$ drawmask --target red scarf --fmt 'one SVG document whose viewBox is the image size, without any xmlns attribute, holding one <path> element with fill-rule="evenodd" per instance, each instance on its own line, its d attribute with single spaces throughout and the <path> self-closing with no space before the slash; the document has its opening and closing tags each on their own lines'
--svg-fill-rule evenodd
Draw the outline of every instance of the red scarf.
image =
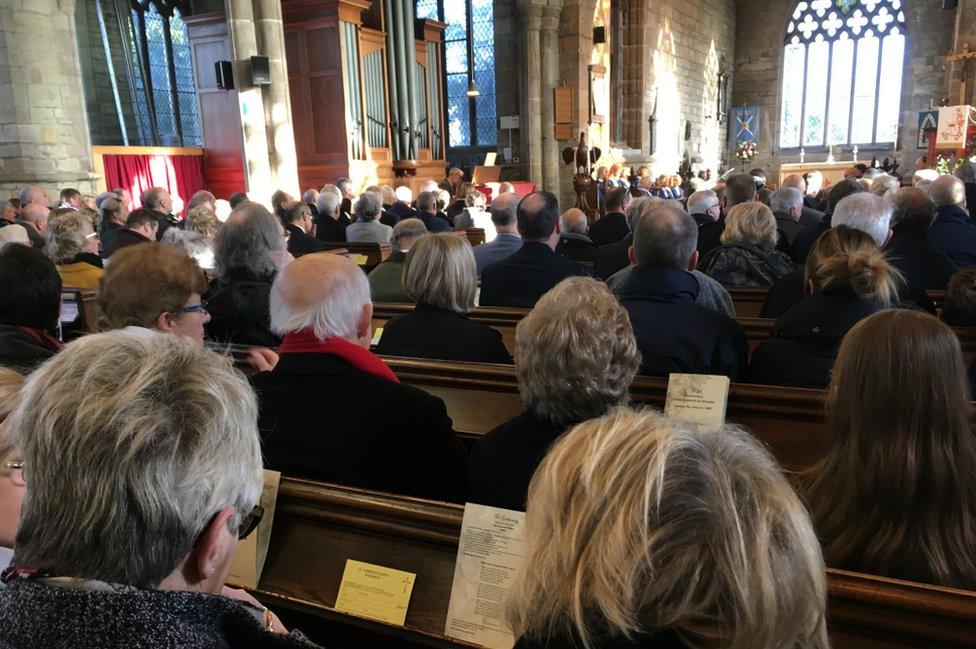
<svg viewBox="0 0 976 649">
<path fill-rule="evenodd" d="M 398 379 L 392 371 L 378 356 L 367 350 L 343 339 L 337 338 L 331 338 L 323 341 L 318 338 L 311 329 L 304 329 L 286 334 L 278 351 L 282 354 L 299 353 L 320 353 L 339 357 L 348 363 L 357 370 L 397 383 Z"/>
<path fill-rule="evenodd" d="M 64 348 L 64 343 L 58 339 L 40 330 L 23 326 L 19 328 L 43 347 L 52 351 L 57 352 Z"/>
</svg>

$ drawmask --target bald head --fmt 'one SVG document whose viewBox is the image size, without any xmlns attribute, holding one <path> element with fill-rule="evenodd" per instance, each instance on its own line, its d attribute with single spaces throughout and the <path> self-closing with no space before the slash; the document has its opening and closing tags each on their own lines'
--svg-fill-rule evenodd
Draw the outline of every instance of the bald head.
<svg viewBox="0 0 976 649">
<path fill-rule="evenodd" d="M 39 185 L 30 185 L 22 189 L 20 193 L 20 201 L 22 207 L 29 203 L 36 203 L 46 207 L 50 207 L 50 201 L 46 194 L 45 190 Z"/>
<path fill-rule="evenodd" d="M 936 206 L 955 205 L 961 207 L 965 206 L 965 187 L 962 181 L 956 177 L 951 175 L 941 175 L 932 182 L 928 191 L 930 197 Z"/>
<path fill-rule="evenodd" d="M 369 285 L 365 275 L 357 265 L 346 257 L 330 253 L 317 253 L 303 256 L 288 264 L 278 275 L 272 287 L 270 299 L 271 329 L 282 336 L 302 330 L 311 330 L 319 340 L 339 338 L 366 348 L 370 346 L 372 309 Z"/>
<path fill-rule="evenodd" d="M 49 208 L 38 203 L 28 203 L 21 208 L 19 220 L 22 224 L 28 224 L 33 227 L 40 233 L 45 233 L 47 226 L 48 216 L 50 212 Z"/>
<path fill-rule="evenodd" d="M 581 234 L 586 234 L 588 230 L 588 220 L 584 212 L 577 208 L 571 208 L 561 215 L 560 220 L 561 227 L 563 232 Z"/>
<path fill-rule="evenodd" d="M 781 188 L 791 187 L 797 189 L 802 193 L 805 193 L 807 188 L 807 183 L 801 174 L 790 174 L 785 177 L 781 183 Z"/>
<path fill-rule="evenodd" d="M 673 205 L 660 204 L 639 217 L 634 232 L 632 251 L 632 261 L 641 267 L 693 269 L 697 262 L 697 250 L 698 228 L 694 219 L 682 209 Z"/>
<path fill-rule="evenodd" d="M 525 241 L 547 242 L 553 249 L 558 238 L 558 229 L 559 209 L 558 200 L 553 193 L 538 191 L 528 195 L 520 201 L 517 210 L 518 227 Z"/>
</svg>

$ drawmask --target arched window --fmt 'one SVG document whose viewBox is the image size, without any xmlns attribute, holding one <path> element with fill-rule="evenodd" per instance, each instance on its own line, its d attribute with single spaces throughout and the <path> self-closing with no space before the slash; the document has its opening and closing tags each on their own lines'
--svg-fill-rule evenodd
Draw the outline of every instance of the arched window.
<svg viewBox="0 0 976 649">
<path fill-rule="evenodd" d="M 417 18 L 429 18 L 442 21 L 448 24 L 444 36 L 447 98 L 446 105 L 450 148 L 495 148 L 497 144 L 493 9 L 492 0 L 417 0 L 416 11 Z M 469 95 L 469 86 L 473 82 L 478 94 L 474 96 Z"/>
<path fill-rule="evenodd" d="M 893 143 L 897 139 L 905 47 L 905 17 L 902 0 L 800 0 L 791 14 L 785 39 L 780 130 L 780 148 L 792 148 L 855 144 Z"/>
</svg>

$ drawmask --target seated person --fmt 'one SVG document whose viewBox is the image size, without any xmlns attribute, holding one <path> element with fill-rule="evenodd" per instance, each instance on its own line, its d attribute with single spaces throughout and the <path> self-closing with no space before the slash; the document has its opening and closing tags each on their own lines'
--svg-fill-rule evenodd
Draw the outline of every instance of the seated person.
<svg viewBox="0 0 976 649">
<path fill-rule="evenodd" d="M 98 229 L 99 237 L 103 250 L 107 247 L 114 244 L 115 237 L 120 229 L 125 226 L 126 220 L 128 215 L 128 211 L 121 199 L 117 198 L 115 194 L 110 193 L 99 203 L 100 211 L 100 224 Z"/>
<path fill-rule="evenodd" d="M 484 268 L 493 263 L 505 259 L 520 249 L 523 242 L 518 230 L 517 215 L 517 210 L 520 199 L 516 193 L 505 193 L 496 197 L 488 209 L 496 236 L 492 241 L 475 246 L 473 250 L 476 262 L 477 271 L 480 278 Z"/>
<path fill-rule="evenodd" d="M 269 297 L 272 283 L 287 253 L 284 227 L 279 220 L 260 204 L 248 203 L 235 210 L 222 227 L 216 237 L 214 278 L 207 298 L 207 306 L 211 319 L 206 328 L 207 338 L 218 342 L 275 347 L 280 343 L 280 338 L 270 330 Z"/>
<path fill-rule="evenodd" d="M 384 261 L 376 266 L 368 275 L 371 295 L 373 302 L 395 303 L 414 302 L 413 298 L 403 285 L 403 269 L 407 254 L 418 238 L 429 232 L 423 222 L 417 218 L 408 218 L 400 221 L 394 226 L 391 243 L 392 251 L 389 257 Z"/>
<path fill-rule="evenodd" d="M 64 287 L 91 290 L 96 289 L 103 272 L 101 259 L 98 255 L 99 245 L 98 235 L 91 220 L 80 212 L 70 208 L 53 210 L 49 224 L 45 252 L 56 266 Z"/>
<path fill-rule="evenodd" d="M 955 273 L 948 284 L 945 300 L 941 315 L 943 322 L 952 327 L 976 327 L 976 268 L 964 268 Z"/>
<path fill-rule="evenodd" d="M 541 296 L 566 277 L 575 276 L 588 276 L 592 274 L 583 265 L 556 254 L 555 249 L 560 234 L 558 198 L 549 192 L 534 192 L 522 199 L 517 208 L 518 229 L 524 241 L 520 250 L 503 260 L 485 267 L 481 276 L 480 305 L 487 306 L 532 307 Z"/>
<path fill-rule="evenodd" d="M 607 192 L 604 201 L 605 215 L 594 222 L 590 232 L 591 239 L 599 246 L 619 241 L 628 235 L 630 230 L 626 222 L 625 214 L 632 201 L 629 189 L 624 187 L 615 187 Z"/>
<path fill-rule="evenodd" d="M 391 226 L 384 224 L 379 221 L 382 212 L 381 195 L 371 191 L 366 191 L 360 196 L 355 205 L 354 210 L 357 219 L 346 228 L 345 233 L 347 242 L 362 242 L 389 243 L 391 239 L 393 230 Z"/>
<path fill-rule="evenodd" d="M 824 232 L 830 228 L 833 222 L 832 215 L 841 201 L 851 195 L 866 191 L 857 181 L 848 179 L 835 184 L 827 190 L 826 205 L 826 213 L 822 219 L 814 224 L 805 226 L 794 238 L 790 253 L 791 258 L 798 264 L 803 264 L 816 239 Z"/>
<path fill-rule="evenodd" d="M 314 220 L 315 226 L 315 237 L 322 241 L 331 242 L 346 242 L 346 224 L 342 222 L 342 196 L 338 189 L 335 185 L 324 185 L 316 200 L 317 215 Z"/>
<path fill-rule="evenodd" d="M 780 242 L 785 244 L 787 252 L 796 236 L 803 228 L 800 222 L 803 208 L 803 197 L 801 191 L 792 187 L 785 187 L 773 191 L 770 196 L 770 206 L 775 218 L 779 234 Z"/>
<path fill-rule="evenodd" d="M 209 201 L 205 201 L 206 193 L 199 198 L 201 202 L 189 211 L 185 223 L 185 229 L 169 228 L 160 242 L 179 246 L 185 253 L 196 261 L 202 270 L 213 270 L 214 241 L 221 224 Z"/>
<path fill-rule="evenodd" d="M 0 284 L 0 365 L 25 373 L 30 373 L 41 363 L 59 351 L 63 346 L 57 336 L 61 303 L 62 280 L 54 264 L 38 249 L 23 244 L 8 244 L 0 248 L 0 276 L 3 280 Z"/>
<path fill-rule="evenodd" d="M 605 416 L 577 425 L 555 443 L 532 479 L 526 510 L 524 560 L 506 602 L 507 621 L 518 639 L 515 649 L 563 649 L 589 647 L 596 649 L 712 647 L 762 649 L 816 649 L 829 647 L 826 625 L 826 582 L 822 555 L 805 509 L 771 456 L 755 438 L 731 425 L 715 433 L 703 433 L 695 426 L 666 418 L 654 411 L 618 408 Z"/>
<path fill-rule="evenodd" d="M 36 248 L 43 249 L 46 244 L 45 236 L 47 232 L 47 226 L 50 214 L 49 208 L 36 203 L 28 203 L 22 207 L 15 222 L 24 228 L 31 244 Z"/>
<path fill-rule="evenodd" d="M 937 247 L 928 242 L 928 231 L 935 216 L 935 207 L 931 200 L 920 190 L 913 188 L 906 188 L 895 191 L 887 200 L 891 203 L 893 210 L 891 221 L 892 235 L 886 247 L 886 254 L 891 264 L 895 267 L 907 278 L 927 290 L 944 290 L 950 279 L 956 271 L 956 264 Z"/>
<path fill-rule="evenodd" d="M 299 634 L 288 635 L 278 620 L 246 593 L 224 588 L 238 542 L 254 530 L 264 510 L 256 506 L 262 490 L 262 466 L 256 400 L 247 383 L 225 359 L 184 338 L 136 331 L 115 331 L 82 337 L 35 371 L 21 393 L 21 403 L 6 422 L 21 453 L 26 487 L 12 566 L 2 575 L 7 587 L 0 591 L 0 645 L 14 647 L 122 647 L 211 646 L 313 647 Z"/>
<path fill-rule="evenodd" d="M 897 291 L 901 276 L 886 260 L 884 255 L 868 234 L 846 226 L 838 226 L 822 234 L 807 258 L 805 273 L 807 295 L 777 320 L 768 339 L 760 343 L 753 353 L 750 368 L 750 379 L 756 383 L 822 389 L 827 387 L 838 348 L 844 336 L 858 321 L 897 302 Z"/>
<path fill-rule="evenodd" d="M 704 255 L 700 263 L 700 270 L 725 285 L 738 286 L 769 286 L 794 270 L 793 262 L 787 255 L 776 249 L 778 234 L 776 220 L 769 208 L 758 202 L 739 203 L 730 209 L 725 220 L 725 228 L 720 237 L 721 245 Z"/>
<path fill-rule="evenodd" d="M 491 214 L 486 210 L 486 196 L 473 186 L 464 197 L 464 209 L 454 218 L 454 227 L 459 229 L 478 228 L 485 230 L 485 242 L 494 241 L 496 234 L 491 218 Z"/>
<path fill-rule="evenodd" d="M 412 203 L 414 199 L 413 192 L 409 186 L 399 186 L 394 191 L 395 200 L 391 206 L 385 208 L 382 224 L 391 227 L 398 221 L 407 218 L 418 218 L 417 210 L 412 207 Z"/>
<path fill-rule="evenodd" d="M 437 215 L 437 202 L 435 192 L 427 191 L 419 194 L 417 200 L 417 218 L 422 221 L 429 232 L 450 232 L 452 228 L 449 222 L 444 218 Z M 474 227 L 472 226 L 458 226 L 461 227 Z"/>
<path fill-rule="evenodd" d="M 324 250 L 324 244 L 314 236 L 315 228 L 312 222 L 312 212 L 305 202 L 293 202 L 286 209 L 287 248 L 289 253 L 296 258 L 303 255 Z"/>
<path fill-rule="evenodd" d="M 148 210 L 141 208 L 130 212 L 126 218 L 125 225 L 118 230 L 112 239 L 103 246 L 102 256 L 108 260 L 116 251 L 124 247 L 150 241 L 156 241 L 156 233 L 159 226 L 156 217 Z"/>
<path fill-rule="evenodd" d="M 295 202 L 294 198 L 288 193 L 283 190 L 276 190 L 271 197 L 271 202 L 275 215 L 280 219 L 283 226 L 287 224 L 287 207 Z"/>
<path fill-rule="evenodd" d="M 589 228 L 588 218 L 582 210 L 575 208 L 571 208 L 560 216 L 560 222 L 561 234 L 556 247 L 556 253 L 578 262 L 595 262 L 599 248 L 587 235 Z"/>
<path fill-rule="evenodd" d="M 954 333 L 936 318 L 915 310 L 886 310 L 869 317 L 854 326 L 842 342 L 834 368 L 827 403 L 834 444 L 826 456 L 802 476 L 805 495 L 828 565 L 836 568 L 968 590 L 976 589 L 976 480 L 976 443 L 971 426 L 970 392 L 959 342 Z"/>
<path fill-rule="evenodd" d="M 732 318 L 695 303 L 701 286 L 689 271 L 694 269 L 698 258 L 697 245 L 698 228 L 692 217 L 681 209 L 670 204 L 659 204 L 638 220 L 630 255 L 636 265 L 618 292 L 620 303 L 627 310 L 642 357 L 641 373 L 667 377 L 672 372 L 725 375 L 734 380 L 745 370 L 747 359 L 747 344 L 745 333 Z"/>
<path fill-rule="evenodd" d="M 511 358 L 498 331 L 486 325 L 472 321 L 467 316 L 474 304 L 477 286 L 474 258 L 468 241 L 451 233 L 421 236 L 407 254 L 403 270 L 404 288 L 417 304 L 412 312 L 394 317 L 386 324 L 376 352 L 383 355 L 488 363 L 511 363 Z"/>
<path fill-rule="evenodd" d="M 724 227 L 724 222 L 721 218 L 722 212 L 722 202 L 714 190 L 702 190 L 694 193 L 687 200 L 687 210 L 695 220 L 699 228 L 698 241 L 699 256 L 721 244 L 719 240 Z"/>
<path fill-rule="evenodd" d="M 521 397 L 527 410 L 497 427 L 478 440 L 471 451 L 468 468 L 468 501 L 513 510 L 523 510 L 531 477 L 552 443 L 569 427 L 591 418 L 600 416 L 629 400 L 628 390 L 640 363 L 640 354 L 626 313 L 603 285 L 594 279 L 575 277 L 564 280 L 540 299 L 538 304 L 516 327 L 516 369 Z"/>
<path fill-rule="evenodd" d="M 595 273 L 597 277 L 606 281 L 616 273 L 630 265 L 629 250 L 633 242 L 633 229 L 639 216 L 649 210 L 654 205 L 663 203 L 662 199 L 655 197 L 637 197 L 630 202 L 625 215 L 626 223 L 629 230 L 626 236 L 616 242 L 599 246 L 595 264 Z"/>
<path fill-rule="evenodd" d="M 20 459 L 14 448 L 14 442 L 8 428 L 0 425 L 0 574 L 9 565 L 13 557 L 13 550 L 26 485 L 21 469 L 13 468 Z M 19 403 L 19 395 L 24 379 L 23 375 L 0 365 L 0 421 L 4 421 Z"/>
<path fill-rule="evenodd" d="M 445 501 L 464 502 L 465 451 L 454 432 L 443 401 L 418 389 L 401 384 L 388 366 L 370 352 L 372 307 L 367 279 L 353 261 L 338 255 L 321 253 L 305 256 L 289 264 L 278 277 L 271 292 L 272 325 L 275 332 L 283 336 L 280 359 L 274 370 L 251 377 L 261 405 L 259 425 L 263 435 L 263 449 L 268 467 L 287 475 Z"/>
<path fill-rule="evenodd" d="M 928 240 L 944 252 L 959 266 L 976 266 L 976 226 L 964 208 L 966 204 L 966 195 L 964 183 L 953 175 L 942 175 L 932 182 L 929 188 L 929 195 L 936 206 L 936 217 L 929 229 Z"/>
</svg>

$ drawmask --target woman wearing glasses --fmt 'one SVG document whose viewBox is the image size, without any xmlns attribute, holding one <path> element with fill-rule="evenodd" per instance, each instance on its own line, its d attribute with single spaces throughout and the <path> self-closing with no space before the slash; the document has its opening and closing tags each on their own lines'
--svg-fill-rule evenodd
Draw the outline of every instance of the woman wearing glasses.
<svg viewBox="0 0 976 649">
<path fill-rule="evenodd" d="M 262 511 L 255 507 L 262 489 L 262 467 L 255 395 L 227 360 L 183 336 L 165 336 L 134 328 L 82 337 L 33 373 L 6 425 L 22 457 L 22 472 L 27 485 L 12 565 L 2 573 L 6 588 L 0 591 L 0 645 L 24 648 L 94 646 L 110 648 L 144 646 L 218 647 L 312 647 L 299 633 L 288 634 L 276 617 L 247 595 L 223 587 L 239 538 L 253 530 Z"/>
<path fill-rule="evenodd" d="M 103 273 L 101 260 L 98 254 L 99 246 L 99 239 L 92 220 L 84 214 L 69 208 L 52 211 L 49 219 L 45 252 L 56 265 L 65 287 L 90 290 L 98 288 L 98 283 Z"/>
</svg>

